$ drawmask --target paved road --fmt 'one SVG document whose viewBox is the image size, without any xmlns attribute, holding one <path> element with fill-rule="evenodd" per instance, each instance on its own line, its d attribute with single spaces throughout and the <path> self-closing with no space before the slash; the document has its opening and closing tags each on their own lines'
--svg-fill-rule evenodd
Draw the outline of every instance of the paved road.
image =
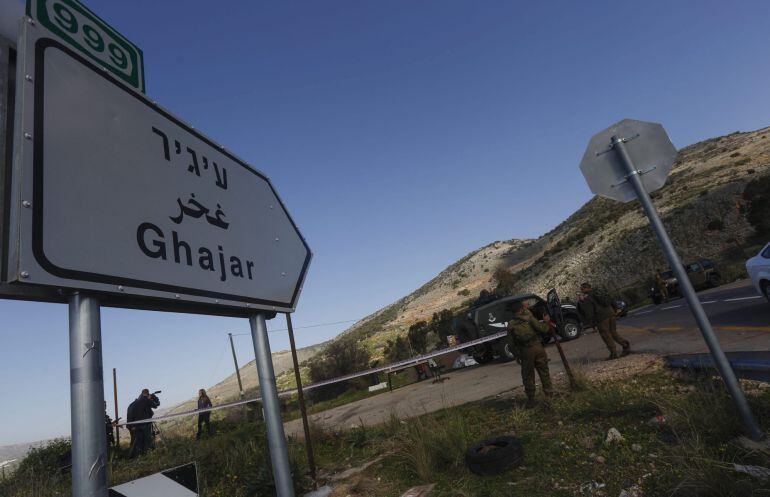
<svg viewBox="0 0 770 497">
<path fill-rule="evenodd" d="M 347 428 L 362 422 L 368 425 L 385 421 L 393 412 L 400 417 L 414 416 L 443 408 L 489 397 L 508 391 L 521 384 L 520 369 L 516 363 L 495 363 L 449 373 L 450 379 L 441 384 L 432 384 L 426 381 L 400 388 L 391 393 L 385 393 L 310 416 L 314 421 L 325 426 Z M 770 305 L 764 298 L 757 296 L 749 281 L 741 281 L 715 289 L 701 292 L 699 296 L 725 351 L 770 350 Z M 707 352 L 707 348 L 684 300 L 678 299 L 659 306 L 649 306 L 635 310 L 619 321 L 619 331 L 632 342 L 633 351 L 659 354 Z M 609 353 L 597 333 L 590 333 L 577 340 L 563 344 L 565 351 L 571 360 L 583 362 L 602 361 Z M 548 350 L 552 375 L 563 370 L 555 347 L 549 346 Z M 302 430 L 300 420 L 285 423 L 286 432 L 300 437 Z"/>
</svg>

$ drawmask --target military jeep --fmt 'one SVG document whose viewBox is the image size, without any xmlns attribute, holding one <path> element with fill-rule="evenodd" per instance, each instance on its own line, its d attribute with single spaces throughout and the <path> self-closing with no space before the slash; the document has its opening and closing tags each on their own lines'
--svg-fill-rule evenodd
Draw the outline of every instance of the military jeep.
<svg viewBox="0 0 770 497">
<path fill-rule="evenodd" d="M 707 288 L 713 288 L 719 285 L 721 281 L 721 276 L 712 261 L 708 259 L 700 259 L 684 266 L 689 279 L 691 283 L 696 290 L 701 290 Z M 669 297 L 681 296 L 681 291 L 679 287 L 679 283 L 673 271 L 670 270 L 659 273 L 667 288 Z M 662 294 L 657 284 L 653 284 L 650 290 L 650 295 L 652 300 L 655 305 L 659 305 L 663 300 Z"/>
<path fill-rule="evenodd" d="M 548 302 L 535 294 L 524 294 L 515 296 L 502 297 L 490 302 L 473 306 L 456 318 L 453 323 L 454 330 L 461 342 L 466 342 L 501 332 L 507 330 L 507 322 L 514 316 L 510 308 L 512 303 L 520 301 L 531 311 L 536 318 L 542 319 L 548 308 Z M 516 351 L 512 350 L 506 337 L 473 347 L 470 352 L 478 363 L 487 363 L 497 357 L 504 361 L 516 359 Z M 577 307 L 570 303 L 560 303 L 562 318 L 557 330 L 558 334 L 563 341 L 577 339 L 583 332 L 583 327 Z M 543 343 L 548 343 L 552 338 L 544 335 Z"/>
</svg>

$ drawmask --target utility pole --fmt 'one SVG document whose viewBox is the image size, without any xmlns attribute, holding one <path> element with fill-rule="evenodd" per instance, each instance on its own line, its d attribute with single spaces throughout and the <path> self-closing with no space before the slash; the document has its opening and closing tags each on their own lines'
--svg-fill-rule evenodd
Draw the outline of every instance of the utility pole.
<svg viewBox="0 0 770 497">
<path fill-rule="evenodd" d="M 233 341 L 233 337 L 232 333 L 228 333 L 230 342 L 231 348 L 234 364 L 236 374 L 239 388 L 239 395 L 242 400 L 244 396 L 244 392 L 238 364 L 235 350 Z"/>
<path fill-rule="evenodd" d="M 311 435 L 309 427 L 305 402 L 299 366 L 298 361 L 291 317 L 290 313 L 286 313 L 286 318 L 292 356 L 297 387 L 298 399 L 303 425 L 308 463 L 311 477 L 316 487 L 316 468 L 314 458 Z"/>
<path fill-rule="evenodd" d="M 116 368 L 113 368 L 113 374 L 114 398 L 115 422 L 117 422 L 119 418 L 118 397 L 117 385 L 116 374 Z M 116 447 L 119 448 L 120 446 L 120 428 L 116 426 L 115 428 L 115 439 Z"/>
</svg>

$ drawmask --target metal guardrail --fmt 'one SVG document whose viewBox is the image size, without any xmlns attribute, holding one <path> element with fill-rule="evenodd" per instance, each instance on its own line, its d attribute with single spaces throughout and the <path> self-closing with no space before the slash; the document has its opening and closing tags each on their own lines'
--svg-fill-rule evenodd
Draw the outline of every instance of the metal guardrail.
<svg viewBox="0 0 770 497">
<path fill-rule="evenodd" d="M 446 348 L 441 349 L 404 360 L 335 378 L 314 383 L 303 387 L 303 392 L 335 383 L 381 372 L 391 372 L 423 362 L 429 359 L 499 339 L 507 336 L 507 330 L 494 334 Z M 182 412 L 151 418 L 144 420 L 121 423 L 119 427 L 157 422 L 218 410 L 261 401 L 261 397 L 251 398 L 218 405 L 210 408 L 189 410 Z M 298 390 L 294 388 L 277 392 L 279 396 L 285 396 L 295 394 Z"/>
<path fill-rule="evenodd" d="M 761 351 L 757 352 L 730 352 L 726 353 L 729 362 L 738 378 L 766 382 L 770 382 L 770 351 Z M 690 369 L 696 371 L 701 371 L 716 372 L 716 367 L 710 354 L 679 354 L 665 357 L 667 364 L 671 368 Z"/>
</svg>

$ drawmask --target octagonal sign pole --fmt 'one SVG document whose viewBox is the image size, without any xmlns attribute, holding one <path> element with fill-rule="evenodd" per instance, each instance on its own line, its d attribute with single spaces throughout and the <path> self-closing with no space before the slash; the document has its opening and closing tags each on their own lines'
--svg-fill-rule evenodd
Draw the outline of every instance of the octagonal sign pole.
<svg viewBox="0 0 770 497">
<path fill-rule="evenodd" d="M 711 324 L 689 279 L 678 255 L 652 202 L 649 193 L 662 187 L 676 158 L 677 153 L 661 124 L 626 119 L 595 135 L 589 143 L 580 167 L 592 191 L 596 194 L 624 202 L 638 198 L 643 206 L 670 266 L 674 272 L 695 319 L 708 346 L 715 363 L 738 410 L 747 433 L 753 440 L 760 440 L 764 436 L 753 415 L 737 378 L 712 328 Z"/>
</svg>

